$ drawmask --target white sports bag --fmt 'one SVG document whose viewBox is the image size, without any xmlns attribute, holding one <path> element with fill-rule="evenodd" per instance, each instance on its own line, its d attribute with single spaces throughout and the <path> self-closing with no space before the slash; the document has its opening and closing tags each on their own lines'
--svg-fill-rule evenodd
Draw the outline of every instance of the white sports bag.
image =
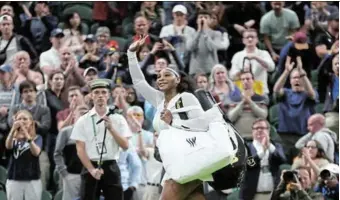
<svg viewBox="0 0 340 200">
<path fill-rule="evenodd" d="M 168 177 L 182 184 L 198 179 L 203 179 L 210 176 L 214 172 L 232 163 L 234 157 L 237 151 L 237 140 L 233 129 L 229 124 L 224 121 L 221 113 L 218 108 L 215 106 L 208 110 L 200 117 L 196 119 L 198 125 L 207 124 L 207 131 L 193 131 L 190 128 L 185 130 L 173 127 L 161 131 L 157 143 L 163 164 Z M 231 137 L 234 142 L 234 145 L 231 141 Z M 179 112 L 183 112 L 184 107 Z M 173 113 L 177 111 L 170 111 Z"/>
</svg>

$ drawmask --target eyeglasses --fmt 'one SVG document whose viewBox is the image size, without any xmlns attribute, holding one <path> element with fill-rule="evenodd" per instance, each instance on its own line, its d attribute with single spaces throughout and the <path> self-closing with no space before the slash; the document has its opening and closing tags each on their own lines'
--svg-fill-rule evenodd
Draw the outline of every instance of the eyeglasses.
<svg viewBox="0 0 340 200">
<path fill-rule="evenodd" d="M 253 127 L 252 130 L 257 130 L 255 131 L 261 130 L 265 130 L 269 128 L 267 127 Z"/>
<path fill-rule="evenodd" d="M 314 146 L 306 146 L 307 149 L 316 149 L 318 147 Z"/>
</svg>

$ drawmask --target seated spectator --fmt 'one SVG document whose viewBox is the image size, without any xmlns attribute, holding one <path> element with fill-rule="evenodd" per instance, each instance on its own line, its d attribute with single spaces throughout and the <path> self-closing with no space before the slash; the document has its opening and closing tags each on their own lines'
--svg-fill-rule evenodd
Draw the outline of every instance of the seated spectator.
<svg viewBox="0 0 340 200">
<path fill-rule="evenodd" d="M 295 62 L 287 65 L 284 71 L 276 83 L 273 90 L 274 96 L 279 103 L 279 112 L 278 116 L 279 120 L 278 128 L 278 132 L 283 141 L 285 147 L 286 154 L 289 162 L 291 163 L 293 158 L 298 154 L 297 150 L 295 149 L 295 145 L 296 141 L 300 139 L 300 137 L 308 132 L 307 127 L 307 122 L 309 117 L 315 112 L 314 109 L 315 104 L 318 102 L 318 93 L 314 90 L 310 81 L 307 77 L 305 72 L 302 68 L 302 66 L 298 65 L 297 68 L 292 68 L 295 66 Z M 290 76 L 290 83 L 292 87 L 291 89 L 283 88 L 285 83 L 288 76 Z"/>
<path fill-rule="evenodd" d="M 288 172 L 284 169 L 281 175 L 281 179 L 279 184 L 275 189 L 272 196 L 271 200 L 298 200 L 303 199 L 318 200 L 322 200 L 324 199 L 321 193 L 318 193 L 314 192 L 312 187 L 311 180 L 311 175 L 309 169 L 307 168 L 302 167 L 297 169 L 297 175 L 293 175 L 293 180 L 284 180 L 284 173 Z"/>
<path fill-rule="evenodd" d="M 91 66 L 97 67 L 98 71 L 102 71 L 106 69 L 106 66 L 103 61 L 104 54 L 100 54 L 99 48 L 98 47 L 98 43 L 97 39 L 94 35 L 90 34 L 91 35 L 87 35 L 84 41 L 84 49 L 85 53 L 83 56 L 79 57 L 79 67 L 83 69 L 85 69 Z"/>
<path fill-rule="evenodd" d="M 187 16 L 188 12 L 186 7 L 180 4 L 173 6 L 172 12 L 173 20 L 172 19 L 172 24 L 167 25 L 162 28 L 160 34 L 160 38 L 165 38 L 175 47 L 176 51 L 180 56 L 181 60 L 185 63 L 189 62 L 187 53 L 186 48 L 186 44 L 189 39 L 194 35 L 196 31 L 191 27 L 187 25 Z"/>
<path fill-rule="evenodd" d="M 318 192 L 322 193 L 325 199 L 339 199 L 339 166 L 335 164 L 328 164 L 321 169 L 321 172 L 319 176 L 320 180 L 319 185 L 317 186 L 315 191 Z M 329 173 L 329 174 L 327 173 L 328 171 Z M 325 172 L 325 176 L 324 174 Z"/>
<path fill-rule="evenodd" d="M 58 18 L 50 13 L 50 9 L 48 3 L 49 2 L 37 2 L 33 4 L 34 8 L 33 13 L 29 13 L 21 15 L 22 21 L 22 29 L 25 31 L 22 31 L 23 35 L 29 39 L 33 45 L 39 56 L 43 52 L 48 50 L 52 46 L 48 39 L 52 30 L 56 28 L 58 23 Z"/>
<path fill-rule="evenodd" d="M 132 198 L 138 186 L 140 180 L 141 170 L 142 169 L 141 162 L 135 149 L 133 145 L 131 145 L 128 149 L 124 151 L 120 151 L 119 158 L 117 162 L 118 165 L 120 170 L 121 176 L 121 183 L 123 188 L 124 194 L 124 200 L 132 200 Z"/>
<path fill-rule="evenodd" d="M 71 134 L 73 129 L 73 125 L 69 125 L 69 126 L 62 128 L 57 137 L 56 145 L 54 153 L 54 159 L 56 166 L 56 168 L 62 179 L 63 184 L 63 195 L 62 199 L 64 200 L 73 199 L 80 196 L 80 192 L 81 176 L 80 176 L 83 165 L 78 157 L 75 142 L 74 140 L 70 139 Z M 74 113 L 74 118 L 75 122 L 78 119 L 88 111 L 88 107 L 84 106 L 85 105 L 80 105 L 75 108 Z"/>
<path fill-rule="evenodd" d="M 236 53 L 233 57 L 232 62 L 232 66 L 229 73 L 231 80 L 239 80 L 239 74 L 246 69 L 244 69 L 245 65 L 244 57 L 249 59 L 249 65 L 251 65 L 250 70 L 254 75 L 255 80 L 261 81 L 263 86 L 263 90 L 265 94 L 269 94 L 269 91 L 267 82 L 268 76 L 268 72 L 274 71 L 275 65 L 271 57 L 267 51 L 258 49 L 256 46 L 258 42 L 258 37 L 256 29 L 248 29 L 243 32 L 243 43 L 245 46 L 244 50 Z"/>
<path fill-rule="evenodd" d="M 53 70 L 58 69 L 60 69 L 61 61 L 61 59 L 59 53 L 60 48 L 62 47 L 64 35 L 62 29 L 57 28 L 52 31 L 50 36 L 50 40 L 52 44 L 52 47 L 48 50 L 44 52 L 41 53 L 40 58 L 40 68 L 43 72 L 46 76 L 47 75 L 51 74 Z"/>
<path fill-rule="evenodd" d="M 271 2 L 272 10 L 263 15 L 260 22 L 260 33 L 264 35 L 264 42 L 274 61 L 277 62 L 279 58 L 279 54 L 284 45 L 288 42 L 288 37 L 297 30 L 300 26 L 299 20 L 297 14 L 293 11 L 289 9 L 284 8 L 285 2 Z"/>
<path fill-rule="evenodd" d="M 105 54 L 109 49 L 109 47 L 108 47 L 111 36 L 110 29 L 108 27 L 104 26 L 97 28 L 97 30 L 95 36 L 97 38 L 98 42 L 98 48 L 99 54 Z M 126 50 L 124 49 L 120 50 L 122 51 Z"/>
<path fill-rule="evenodd" d="M 333 131 L 338 135 L 339 135 L 339 55 L 335 54 L 332 59 L 332 71 L 330 74 L 327 69 L 328 74 L 325 74 L 328 79 L 329 80 L 325 80 L 329 83 L 327 85 L 326 96 L 325 105 L 324 110 L 326 119 L 326 127 L 331 129 Z"/>
<path fill-rule="evenodd" d="M 207 74 L 201 73 L 197 73 L 194 78 L 196 82 L 196 85 L 198 89 L 203 89 L 207 91 L 210 88 L 208 78 L 206 75 Z"/>
<path fill-rule="evenodd" d="M 7 15 L 2 15 L 0 18 L 0 28 L 1 36 L 0 47 L 0 51 L 5 53 L 5 57 L 4 57 L 0 60 L 0 64 L 10 64 L 11 66 L 15 54 L 20 51 L 26 51 L 29 55 L 31 61 L 31 66 L 28 67 L 33 68 L 38 61 L 38 55 L 34 47 L 27 38 L 21 35 L 17 34 L 13 32 L 13 20 L 11 16 Z"/>
<path fill-rule="evenodd" d="M 12 106 L 9 112 L 7 120 L 9 126 L 13 126 L 14 122 L 14 116 L 20 111 L 24 109 L 28 111 L 32 116 L 35 123 L 35 127 L 36 133 L 40 135 L 44 141 L 45 140 L 51 125 L 51 120 L 50 109 L 45 105 L 41 104 L 37 102 L 37 91 L 36 86 L 33 82 L 29 81 L 23 81 L 19 86 L 19 92 L 22 100 L 23 101 Z M 45 149 L 46 148 L 41 148 L 41 152 L 39 162 L 41 173 L 41 180 L 44 188 L 46 188 L 49 178 L 48 171 L 50 166 Z"/>
<path fill-rule="evenodd" d="M 35 132 L 35 123 L 31 114 L 25 110 L 19 110 L 14 117 L 14 122 L 11 130 L 6 140 L 6 149 L 11 150 L 11 156 L 8 171 L 8 175 L 6 183 L 6 192 L 8 200 L 23 199 L 40 199 L 42 194 L 42 184 L 40 178 L 39 156 L 43 145 L 42 137 Z"/>
<path fill-rule="evenodd" d="M 146 18 L 149 22 L 150 26 L 149 33 L 156 35 L 159 35 L 161 31 L 162 27 L 165 23 L 165 16 L 163 8 L 162 8 L 158 6 L 156 1 L 145 1 L 141 3 L 140 13 L 139 11 L 136 15 L 140 15 Z"/>
<path fill-rule="evenodd" d="M 222 65 L 218 64 L 213 67 L 210 77 L 211 82 L 211 88 L 209 89 L 212 94 L 216 100 L 217 102 L 221 102 L 221 106 L 226 112 L 228 108 L 228 103 L 229 103 L 232 96 L 236 95 L 236 96 L 241 94 L 239 90 L 233 83 L 229 78 L 228 75 L 226 68 Z"/>
<path fill-rule="evenodd" d="M 189 70 L 189 75 L 193 75 L 198 72 L 202 72 L 208 74 L 211 72 L 211 67 L 219 63 L 217 53 L 218 50 L 226 50 L 229 45 L 229 41 L 224 40 L 223 36 L 219 31 L 214 31 L 209 27 L 209 23 L 211 19 L 211 14 L 206 11 L 200 11 L 198 14 L 197 21 L 196 21 L 198 28 L 196 32 L 190 39 L 186 44 L 186 49 L 191 52 Z"/>
<path fill-rule="evenodd" d="M 18 86 L 14 84 L 15 82 L 15 77 L 16 77 L 10 65 L 3 65 L 1 66 L 0 67 L 0 86 L 1 106 L 2 110 L 1 114 L 2 114 L 7 117 L 7 110 L 15 104 L 19 103 L 20 96 L 19 93 Z"/>
<path fill-rule="evenodd" d="M 263 95 L 259 95 L 254 92 L 253 88 L 254 80 L 254 75 L 250 72 L 242 72 L 240 76 L 243 86 L 244 90 L 242 94 L 236 95 L 231 96 L 228 105 L 228 111 L 227 113 L 230 120 L 234 124 L 236 128 L 240 133 L 243 138 L 248 138 L 252 136 L 252 127 L 248 126 L 251 124 L 258 118 L 266 118 L 268 115 L 268 108 L 269 100 L 267 96 Z"/>
<path fill-rule="evenodd" d="M 69 107 L 57 113 L 56 118 L 58 122 L 58 130 L 61 131 L 61 129 L 67 126 L 73 125 L 75 121 L 75 113 L 74 115 L 75 110 L 78 106 L 83 105 L 85 104 L 83 95 L 82 94 L 79 86 L 72 86 L 67 89 L 68 91 L 68 99 Z"/>
<path fill-rule="evenodd" d="M 33 82 L 38 86 L 43 84 L 43 77 L 41 73 L 39 72 L 34 71 L 30 69 L 31 61 L 30 57 L 28 53 L 24 51 L 20 51 L 15 54 L 13 59 L 13 63 L 12 67 L 17 76 L 15 82 L 16 85 L 20 85 L 23 81 L 28 80 Z"/>
<path fill-rule="evenodd" d="M 311 180 L 312 186 L 313 184 L 314 186 L 317 181 L 318 176 L 320 173 L 322 168 L 329 163 L 330 163 L 320 143 L 315 140 L 309 140 L 306 144 L 301 150 L 299 156 L 295 158 L 291 168 L 293 170 L 297 169 L 301 167 L 305 167 L 310 168 Z"/>
<path fill-rule="evenodd" d="M 316 140 L 321 146 L 325 153 L 327 158 L 332 162 L 334 161 L 335 145 L 333 144 L 337 144 L 337 135 L 332 131 L 327 128 L 325 128 L 325 118 L 323 115 L 319 114 L 315 114 L 311 116 L 310 116 L 308 120 L 308 127 L 309 133 L 303 136 L 296 142 L 295 146 L 298 150 L 302 148 L 306 145 L 309 140 Z"/>
<path fill-rule="evenodd" d="M 64 19 L 64 27 L 65 41 L 65 45 L 70 48 L 73 53 L 78 56 L 80 56 L 84 54 L 83 46 L 83 42 L 87 33 L 84 32 L 81 20 L 79 13 L 75 12 L 72 13 L 67 15 L 66 15 Z"/>
<path fill-rule="evenodd" d="M 247 162 L 247 168 L 244 180 L 241 186 L 240 199 L 245 200 L 262 200 L 269 199 L 272 191 L 274 190 L 279 181 L 279 166 L 287 161 L 286 160 L 282 147 L 279 143 L 271 142 L 269 133 L 270 125 L 265 119 L 257 118 L 252 124 L 252 141 L 246 143 L 246 144 L 250 150 L 249 153 L 253 158 L 252 162 Z"/>
<path fill-rule="evenodd" d="M 144 102 L 139 101 L 137 97 L 137 93 L 134 87 L 132 86 L 128 86 L 124 87 L 126 88 L 126 101 L 129 105 L 130 106 L 137 106 L 142 107 L 144 104 Z"/>
</svg>

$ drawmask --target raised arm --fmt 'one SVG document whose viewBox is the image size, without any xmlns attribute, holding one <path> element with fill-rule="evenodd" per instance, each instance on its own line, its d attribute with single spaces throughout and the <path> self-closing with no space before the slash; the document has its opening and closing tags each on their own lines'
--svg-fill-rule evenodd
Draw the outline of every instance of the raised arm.
<svg viewBox="0 0 340 200">
<path fill-rule="evenodd" d="M 154 106 L 157 107 L 159 102 L 164 98 L 164 94 L 149 85 L 145 79 L 145 78 L 139 66 L 138 61 L 136 56 L 136 52 L 135 52 L 139 45 L 141 40 L 138 40 L 138 41 L 132 44 L 129 49 L 127 53 L 128 57 L 129 69 L 132 80 L 133 83 L 136 90 L 149 102 Z"/>
</svg>

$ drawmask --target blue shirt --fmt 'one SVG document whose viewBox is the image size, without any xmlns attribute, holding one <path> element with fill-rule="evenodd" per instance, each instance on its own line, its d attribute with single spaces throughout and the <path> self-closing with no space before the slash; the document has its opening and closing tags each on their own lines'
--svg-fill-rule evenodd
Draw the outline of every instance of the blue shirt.
<svg viewBox="0 0 340 200">
<path fill-rule="evenodd" d="M 333 101 L 336 101 L 339 95 L 339 77 L 336 77 L 334 74 L 333 78 L 332 93 L 332 97 Z"/>
<path fill-rule="evenodd" d="M 331 199 L 336 200 L 334 199 L 339 199 L 339 184 L 336 184 L 338 185 L 334 188 L 328 188 L 327 186 L 319 187 L 315 188 L 315 191 L 318 192 L 322 193 L 323 197 L 328 198 L 326 199 Z"/>
<path fill-rule="evenodd" d="M 279 103 L 279 119 L 278 132 L 282 133 L 283 132 L 296 133 L 300 135 L 304 135 L 304 134 L 308 133 L 307 127 L 307 123 L 308 119 L 311 115 L 315 113 L 314 107 L 318 100 L 318 95 L 315 90 L 316 97 L 316 101 L 309 98 L 306 92 L 295 92 L 291 89 L 284 88 L 284 95 L 278 99 Z"/>
<path fill-rule="evenodd" d="M 35 156 L 31 153 L 29 144 L 26 140 L 20 141 L 14 140 L 13 143 L 13 148 L 11 151 L 11 155 L 9 163 L 8 172 L 8 179 L 11 180 L 23 181 L 36 180 L 40 179 L 40 173 L 39 156 Z M 35 144 L 42 149 L 42 142 L 43 144 L 42 138 L 40 135 L 36 135 L 38 136 L 34 139 Z"/>
<path fill-rule="evenodd" d="M 118 164 L 121 174 L 121 180 L 122 186 L 124 191 L 128 189 L 129 187 L 133 187 L 137 188 L 139 182 L 141 171 L 141 163 L 138 155 L 134 148 L 131 144 L 131 141 L 130 144 L 130 148 L 125 151 L 121 151 L 119 157 Z"/>
</svg>

